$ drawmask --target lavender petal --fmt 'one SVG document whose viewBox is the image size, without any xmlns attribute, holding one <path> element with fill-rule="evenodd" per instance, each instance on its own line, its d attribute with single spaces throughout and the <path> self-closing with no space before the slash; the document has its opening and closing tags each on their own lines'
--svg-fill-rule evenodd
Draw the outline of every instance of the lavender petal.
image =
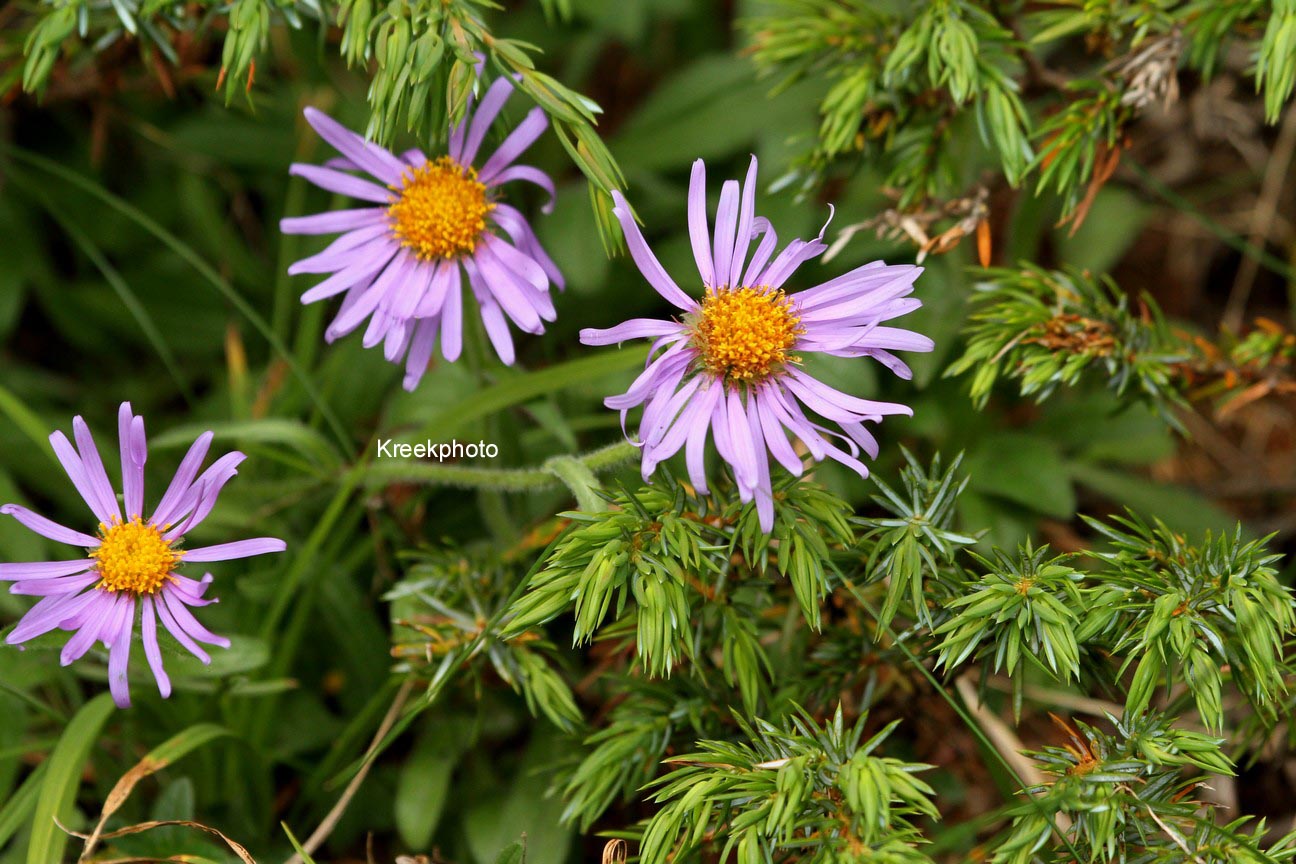
<svg viewBox="0 0 1296 864">
<path fill-rule="evenodd" d="M 763 436 L 762 423 L 759 412 L 749 403 L 749 411 L 746 416 L 750 431 L 752 445 L 754 449 L 757 472 L 756 480 L 753 486 L 753 491 L 757 509 L 759 525 L 762 531 L 769 533 L 774 527 L 774 507 L 768 455 L 763 445 Z"/>
<path fill-rule="evenodd" d="M 156 526 L 167 526 L 173 517 L 175 508 L 188 493 L 201 465 L 205 458 L 214 436 L 211 431 L 206 431 L 195 440 L 182 460 L 172 480 L 150 519 Z"/>
<path fill-rule="evenodd" d="M 393 199 L 393 193 L 387 188 L 327 167 L 300 163 L 292 163 L 288 174 L 302 177 L 314 185 L 327 191 L 357 199 L 386 205 Z"/>
<path fill-rule="evenodd" d="M 713 238 L 713 263 L 717 282 L 727 286 L 735 248 L 736 231 L 738 219 L 739 195 L 739 183 L 730 179 L 723 184 L 717 211 L 715 230 Z"/>
<path fill-rule="evenodd" d="M 552 178 L 545 172 L 532 166 L 524 165 L 511 165 L 492 177 L 488 181 L 484 174 L 481 179 L 493 188 L 498 187 L 513 181 L 523 181 L 532 183 L 548 193 L 548 199 L 541 207 L 541 212 L 548 214 L 553 212 L 556 196 L 556 190 Z"/>
<path fill-rule="evenodd" d="M 106 631 L 112 624 L 122 598 L 118 595 L 106 595 L 95 605 L 96 609 L 68 640 L 60 651 L 60 665 L 65 667 L 79 659 L 102 637 L 106 637 Z"/>
<path fill-rule="evenodd" d="M 514 89 L 509 78 L 501 77 L 494 81 L 481 101 L 470 123 L 462 151 L 457 153 L 452 149 L 450 156 L 459 163 L 466 166 L 473 163 L 485 134 L 496 118 Z"/>
<path fill-rule="evenodd" d="M 656 319 L 637 318 L 628 320 L 611 328 L 603 329 L 586 328 L 580 331 L 579 338 L 582 344 L 593 346 L 601 346 L 619 343 L 632 339 L 647 338 L 670 335 L 680 333 L 684 328 L 679 322 Z"/>
<path fill-rule="evenodd" d="M 183 554 L 185 562 L 207 562 L 231 560 L 284 551 L 286 547 L 285 541 L 275 538 L 263 537 L 185 550 Z"/>
<path fill-rule="evenodd" d="M 152 597 L 146 595 L 141 598 L 141 635 L 146 659 L 157 683 L 160 695 L 165 699 L 170 697 L 172 691 L 170 679 L 165 670 L 157 634 L 157 618 Z"/>
<path fill-rule="evenodd" d="M 440 338 L 442 355 L 447 362 L 455 362 L 460 355 L 462 346 L 462 334 L 463 292 L 461 276 L 457 265 L 452 264 L 453 269 L 449 275 L 449 280 L 445 302 L 442 306 L 440 321 Z"/>
<path fill-rule="evenodd" d="M 109 685 L 115 704 L 120 708 L 130 707 L 128 669 L 134 623 L 135 603 L 134 598 L 126 598 L 114 619 L 115 633 L 104 634 L 113 639 L 109 649 Z"/>
<path fill-rule="evenodd" d="M 192 511 L 181 527 L 176 527 L 164 534 L 164 539 L 171 541 L 200 524 L 211 512 L 223 487 L 237 472 L 237 468 L 247 457 L 239 451 L 232 451 L 216 460 L 194 483 L 194 488 L 201 490 L 197 498 L 193 500 Z M 178 508 L 175 515 L 178 519 L 185 511 Z"/>
<path fill-rule="evenodd" d="M 97 571 L 91 571 L 86 573 L 56 578 L 17 581 L 10 587 L 10 593 L 15 595 L 34 596 L 46 596 L 74 594 L 100 581 L 101 577 Z"/>
<path fill-rule="evenodd" d="M 111 522 L 112 512 L 103 505 L 85 470 L 84 463 L 65 435 L 60 431 L 56 431 L 48 437 L 57 458 L 74 486 L 99 523 Z"/>
<path fill-rule="evenodd" d="M 674 305 L 683 310 L 694 311 L 698 305 L 680 289 L 662 267 L 644 239 L 635 221 L 627 201 L 619 191 L 613 191 L 614 213 L 620 223 L 633 259 L 643 275 L 657 292 Z"/>
<path fill-rule="evenodd" d="M 537 106 L 531 109 L 521 123 L 516 126 L 484 164 L 479 174 L 480 181 L 491 186 L 499 173 L 508 167 L 530 147 L 548 127 L 548 119 L 543 109 Z"/>
<path fill-rule="evenodd" d="M 287 217 L 280 220 L 280 231 L 287 234 L 304 234 L 309 235 L 338 233 L 386 223 L 386 209 L 379 206 L 331 211 L 302 217 Z"/>
<path fill-rule="evenodd" d="M 482 246 L 486 249 L 504 266 L 538 291 L 547 291 L 549 284 L 548 278 L 542 267 L 534 260 L 498 237 L 492 235 L 487 237 Z"/>
<path fill-rule="evenodd" d="M 406 369 L 403 381 L 403 389 L 413 392 L 426 372 L 435 346 L 438 324 L 437 319 L 431 318 L 418 321 L 413 334 L 406 362 Z"/>
<path fill-rule="evenodd" d="M 688 220 L 691 244 L 694 256 L 703 285 L 707 287 L 718 287 L 711 252 L 710 231 L 706 209 L 706 194 L 705 163 L 701 158 L 693 162 L 688 195 Z"/>
<path fill-rule="evenodd" d="M 181 629 L 194 639 L 200 642 L 226 648 L 230 647 L 230 642 L 227 638 L 211 633 L 196 620 L 178 595 L 172 591 L 164 591 L 159 595 L 163 603 Z"/>
<path fill-rule="evenodd" d="M 126 520 L 142 517 L 144 492 L 144 469 L 147 457 L 147 446 L 143 418 L 133 415 L 130 403 L 125 401 L 119 408 L 119 443 L 123 482 L 123 494 Z"/>
<path fill-rule="evenodd" d="M 757 460 L 750 428 L 741 396 L 736 389 L 729 391 L 727 410 L 732 451 L 734 459 L 733 463 L 739 483 L 752 488 L 757 481 L 758 475 Z"/>
<path fill-rule="evenodd" d="M 756 278 L 764 269 L 778 242 L 777 234 L 772 225 L 765 217 L 755 217 L 752 221 L 751 237 L 762 236 L 761 240 L 739 283 L 742 286 L 753 287 L 756 283 Z"/>
<path fill-rule="evenodd" d="M 78 595 L 58 595 L 44 598 L 33 606 L 6 637 L 7 644 L 19 644 L 57 628 L 70 617 L 77 614 L 88 605 L 103 602 L 107 595 L 97 591 L 91 591 Z"/>
<path fill-rule="evenodd" d="M 0 581 L 26 581 L 42 579 L 55 579 L 59 577 L 75 575 L 84 572 L 93 566 L 94 560 L 87 558 L 58 561 L 9 563 L 0 564 Z"/>
<path fill-rule="evenodd" d="M 385 222 L 378 222 L 368 226 L 350 231 L 340 235 L 321 251 L 291 264 L 286 272 L 290 275 L 334 273 L 362 262 L 370 261 L 388 249 L 388 256 L 400 245 L 391 237 L 391 227 Z"/>
<path fill-rule="evenodd" d="M 155 611 L 159 619 L 168 632 L 187 650 L 205 665 L 210 664 L 212 658 L 195 641 L 174 617 L 167 602 L 168 593 L 164 590 L 155 604 Z M 176 603 L 177 607 L 183 608 L 183 602 L 177 598 Z"/>
<path fill-rule="evenodd" d="M 705 466 L 705 444 L 708 430 L 714 425 L 713 418 L 721 403 L 723 395 L 723 385 L 713 380 L 700 397 L 699 417 L 690 430 L 686 442 L 686 465 L 689 476 L 697 492 L 704 495 L 709 494 Z"/>
<path fill-rule="evenodd" d="M 803 462 L 787 439 L 782 426 L 768 404 L 768 385 L 753 395 L 751 402 L 753 413 L 757 415 L 766 448 L 783 467 L 795 476 L 800 476 L 804 469 Z"/>
<path fill-rule="evenodd" d="M 506 231 L 519 250 L 533 258 L 542 267 L 552 283 L 562 290 L 565 286 L 565 280 L 556 265 L 542 247 L 529 224 L 520 212 L 507 204 L 499 203 L 491 214 L 491 219 Z"/>
<path fill-rule="evenodd" d="M 304 305 L 334 296 L 357 286 L 362 286 L 367 289 L 372 283 L 373 277 L 387 266 L 396 251 L 395 247 L 389 247 L 384 255 L 379 255 L 367 260 L 363 260 L 335 273 L 302 294 L 301 301 Z"/>
<path fill-rule="evenodd" d="M 65 527 L 18 505 L 7 504 L 0 507 L 0 514 L 10 515 L 26 527 L 42 536 L 65 544 L 82 547 L 87 549 L 96 547 L 101 543 L 99 539 Z"/>
<path fill-rule="evenodd" d="M 309 106 L 304 112 L 307 121 L 323 139 L 354 164 L 384 183 L 392 186 L 401 181 L 403 166 L 396 157 L 379 147 L 370 145 L 363 137 L 347 129 L 327 115 Z"/>
<path fill-rule="evenodd" d="M 745 261 L 752 237 L 752 229 L 755 216 L 755 207 L 757 160 L 753 154 L 743 186 L 740 201 L 738 222 L 729 270 L 726 280 L 731 286 L 739 287 Z"/>
</svg>

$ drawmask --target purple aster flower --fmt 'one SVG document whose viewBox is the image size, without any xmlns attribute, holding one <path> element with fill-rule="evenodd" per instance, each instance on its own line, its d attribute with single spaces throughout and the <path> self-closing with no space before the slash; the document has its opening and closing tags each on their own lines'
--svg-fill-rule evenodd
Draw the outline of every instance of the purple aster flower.
<svg viewBox="0 0 1296 864">
<path fill-rule="evenodd" d="M 861 399 L 824 384 L 799 368 L 802 355 L 818 352 L 841 357 L 872 357 L 906 380 L 913 373 L 892 351 L 929 351 L 934 343 L 926 336 L 882 324 L 922 305 L 910 295 L 921 267 L 873 262 L 808 290 L 789 295 L 782 288 L 799 266 L 827 249 L 820 236 L 808 242 L 794 239 L 776 256 L 777 237 L 769 221 L 754 214 L 757 161 L 753 158 L 743 187 L 731 179 L 723 185 L 713 232 L 707 222 L 704 162 L 694 162 L 688 200 L 689 232 L 704 292 L 700 302 L 687 295 L 666 272 L 644 240 L 624 195 L 613 191 L 614 208 L 637 266 L 654 289 L 681 311 L 674 320 L 632 319 L 608 330 L 581 330 L 584 344 L 605 345 L 635 338 L 655 339 L 646 368 L 624 394 L 606 399 L 604 404 L 621 412 L 623 427 L 628 409 L 645 404 L 639 430 L 643 476 L 648 479 L 658 464 L 684 448 L 689 476 L 700 492 L 707 493 L 704 453 L 708 435 L 733 470 L 743 502 L 755 500 L 762 530 L 772 530 L 774 512 L 769 457 L 797 476 L 804 466 L 786 433 L 800 440 L 815 461 L 830 457 L 867 477 L 860 453 L 877 454 L 877 441 L 863 425 L 887 415 L 913 413 L 906 405 Z M 813 415 L 836 425 L 840 431 L 829 429 Z"/>
<path fill-rule="evenodd" d="M 87 550 L 88 556 L 59 561 L 0 564 L 0 581 L 13 581 L 10 593 L 42 597 L 6 637 L 8 644 L 19 644 L 57 628 L 73 632 L 61 651 L 61 663 L 66 666 L 78 659 L 97 641 L 109 650 L 109 683 L 114 700 L 120 708 L 130 705 L 127 669 L 135 625 L 138 616 L 145 655 L 164 699 L 172 691 L 158 643 L 158 620 L 180 644 L 206 664 L 211 660 L 198 643 L 229 647 L 229 641 L 204 629 L 189 609 L 217 602 L 204 596 L 213 578 L 209 572 L 199 582 L 175 572 L 184 563 L 224 561 L 285 550 L 285 542 L 272 538 L 259 538 L 190 549 L 180 549 L 185 533 L 200 524 L 213 509 L 220 491 L 246 457 L 237 451 L 224 455 L 198 474 L 214 435 L 207 431 L 194 442 L 149 518 L 144 518 L 144 472 L 147 450 L 143 418 L 132 414 L 130 403 L 122 403 L 118 416 L 123 495 L 120 505 L 87 424 L 78 415 L 73 421 L 75 447 L 60 430 L 49 436 L 55 454 L 99 524 L 94 536 L 58 524 L 14 503 L 0 506 L 0 513 L 12 516 L 32 531 L 50 539 Z"/>
<path fill-rule="evenodd" d="M 549 292 L 550 282 L 562 289 L 563 278 L 520 211 L 498 199 L 502 185 L 517 180 L 532 182 L 550 194 L 544 212 L 552 211 L 554 182 L 538 168 L 513 163 L 549 125 L 543 110 L 534 108 L 479 168 L 473 167 L 486 133 L 514 89 L 507 77 L 494 80 L 474 114 L 471 102 L 463 121 L 449 132 L 449 153 L 433 160 L 416 148 L 398 156 L 350 131 L 316 109 L 305 109 L 306 120 L 341 156 L 321 165 L 293 164 L 289 171 L 324 189 L 367 202 L 369 206 L 281 220 L 284 233 L 342 235 L 321 252 L 292 264 L 288 272 L 332 274 L 301 296 L 308 303 L 345 293 L 340 311 L 325 333 L 330 342 L 355 330 L 368 318 L 362 344 L 369 348 L 383 342 L 385 356 L 394 363 L 405 357 L 405 389 L 413 390 L 425 372 L 438 338 L 442 355 L 453 363 L 461 353 L 463 310 L 461 267 L 476 301 L 489 339 L 505 365 L 515 358 L 508 321 L 525 332 L 540 334 L 556 314 Z"/>
</svg>

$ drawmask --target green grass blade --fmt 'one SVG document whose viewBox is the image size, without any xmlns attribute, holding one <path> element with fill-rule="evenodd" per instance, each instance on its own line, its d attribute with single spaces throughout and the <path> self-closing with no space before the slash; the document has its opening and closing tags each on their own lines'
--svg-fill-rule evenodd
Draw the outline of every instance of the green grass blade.
<svg viewBox="0 0 1296 864">
<path fill-rule="evenodd" d="M 73 815 L 73 804 L 80 785 L 85 763 L 98 738 L 100 730 L 115 710 L 110 694 L 103 693 L 85 704 L 71 719 L 46 763 L 47 767 L 41 783 L 32 820 L 31 836 L 26 860 L 28 864 L 57 864 L 61 861 L 69 838 L 55 821 L 67 823 Z"/>
<path fill-rule="evenodd" d="M 1222 242 L 1241 254 L 1256 261 L 1260 266 L 1281 277 L 1290 284 L 1296 282 L 1296 268 L 1266 250 L 1251 243 L 1242 235 L 1232 232 L 1187 198 L 1160 181 L 1141 165 L 1135 162 L 1127 162 L 1134 174 L 1153 192 L 1173 207 L 1189 215 Z"/>
<path fill-rule="evenodd" d="M 176 236 L 139 209 L 91 180 L 53 161 L 18 148 L 0 144 L 0 150 L 18 160 L 52 175 L 90 194 L 137 224 L 168 247 L 187 263 L 241 314 L 248 320 L 287 365 L 344 449 L 348 451 L 353 444 L 345 429 L 305 370 L 263 317 L 204 259 Z"/>
<path fill-rule="evenodd" d="M 68 719 L 66 715 L 57 709 L 20 688 L 0 679 L 0 692 L 4 692 L 21 701 L 54 720 L 61 726 L 65 725 Z"/>
<path fill-rule="evenodd" d="M 28 438 L 35 444 L 38 450 L 46 455 L 54 465 L 59 466 L 57 458 L 49 445 L 47 424 L 18 397 L 11 391 L 0 385 L 0 414 L 4 415 Z"/>
<path fill-rule="evenodd" d="M 37 796 L 46 768 L 45 764 L 41 764 L 30 774 L 18 789 L 0 809 L 0 850 L 17 833 L 26 822 L 36 802 Z"/>
<path fill-rule="evenodd" d="M 117 295 L 123 305 L 132 316 L 170 374 L 186 403 L 192 405 L 194 401 L 193 391 L 180 370 L 178 363 L 149 312 L 120 274 L 86 233 L 46 196 L 37 191 L 33 182 L 22 179 L 22 173 L 11 173 L 11 177 L 49 213 L 69 237 L 82 251 Z"/>
<path fill-rule="evenodd" d="M 311 855 L 307 853 L 289 827 L 286 822 L 280 822 L 281 826 L 298 856 L 306 864 L 316 864 Z"/>
<path fill-rule="evenodd" d="M 154 766 L 154 772 L 171 764 L 188 754 L 214 740 L 231 735 L 231 731 L 220 725 L 211 723 L 197 723 L 175 735 L 149 752 L 142 761 L 149 760 Z"/>
<path fill-rule="evenodd" d="M 119 779 L 107 797 L 97 824 L 82 854 L 83 859 L 92 852 L 109 818 L 120 809 L 141 780 L 167 767 L 178 759 L 211 741 L 231 734 L 226 728 L 213 723 L 200 723 L 189 727 L 153 749 Z"/>
</svg>

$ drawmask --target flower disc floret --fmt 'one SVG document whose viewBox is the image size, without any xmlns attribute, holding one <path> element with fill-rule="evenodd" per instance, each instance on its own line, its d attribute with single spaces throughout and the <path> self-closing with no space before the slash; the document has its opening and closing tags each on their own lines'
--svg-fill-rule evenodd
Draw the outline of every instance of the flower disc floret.
<svg viewBox="0 0 1296 864">
<path fill-rule="evenodd" d="M 409 249 L 422 261 L 449 259 L 474 252 L 481 236 L 487 226 L 487 215 L 496 207 L 487 197 L 486 185 L 479 181 L 475 169 L 461 165 L 448 155 L 407 170 L 388 210 L 392 236 L 403 246 Z"/>
<path fill-rule="evenodd" d="M 797 360 L 788 354 L 802 330 L 791 300 L 783 291 L 758 287 L 724 288 L 709 291 L 703 301 L 692 331 L 692 338 L 708 371 L 731 382 L 757 382 L 766 379 L 790 360 Z"/>
<path fill-rule="evenodd" d="M 102 543 L 90 553 L 101 579 L 97 587 L 110 592 L 124 592 L 134 595 L 152 595 L 162 588 L 179 562 L 181 554 L 162 535 L 158 528 L 136 517 L 128 522 L 115 522 L 101 529 Z"/>
</svg>

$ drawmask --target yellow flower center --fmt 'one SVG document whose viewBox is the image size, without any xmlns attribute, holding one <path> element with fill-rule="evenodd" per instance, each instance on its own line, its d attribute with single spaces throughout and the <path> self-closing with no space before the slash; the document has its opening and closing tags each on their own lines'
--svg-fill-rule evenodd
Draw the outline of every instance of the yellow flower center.
<svg viewBox="0 0 1296 864">
<path fill-rule="evenodd" d="M 758 286 L 733 289 L 723 288 L 708 291 L 693 326 L 693 340 L 708 370 L 731 381 L 752 382 L 763 380 L 788 361 L 796 362 L 797 358 L 788 354 L 797 337 L 804 331 L 788 297 L 781 291 Z"/>
<path fill-rule="evenodd" d="M 475 169 L 462 166 L 448 155 L 407 171 L 399 188 L 391 187 L 396 194 L 387 209 L 393 237 L 412 251 L 420 260 L 447 259 L 473 251 L 486 226 L 486 217 L 496 206 L 487 199 L 485 184 L 478 181 Z"/>
<path fill-rule="evenodd" d="M 126 523 L 115 521 L 110 525 L 101 527 L 102 542 L 91 553 L 102 581 L 95 587 L 112 592 L 128 592 L 136 595 L 153 594 L 163 586 L 183 555 L 164 539 L 160 530 L 137 517 Z"/>
</svg>

